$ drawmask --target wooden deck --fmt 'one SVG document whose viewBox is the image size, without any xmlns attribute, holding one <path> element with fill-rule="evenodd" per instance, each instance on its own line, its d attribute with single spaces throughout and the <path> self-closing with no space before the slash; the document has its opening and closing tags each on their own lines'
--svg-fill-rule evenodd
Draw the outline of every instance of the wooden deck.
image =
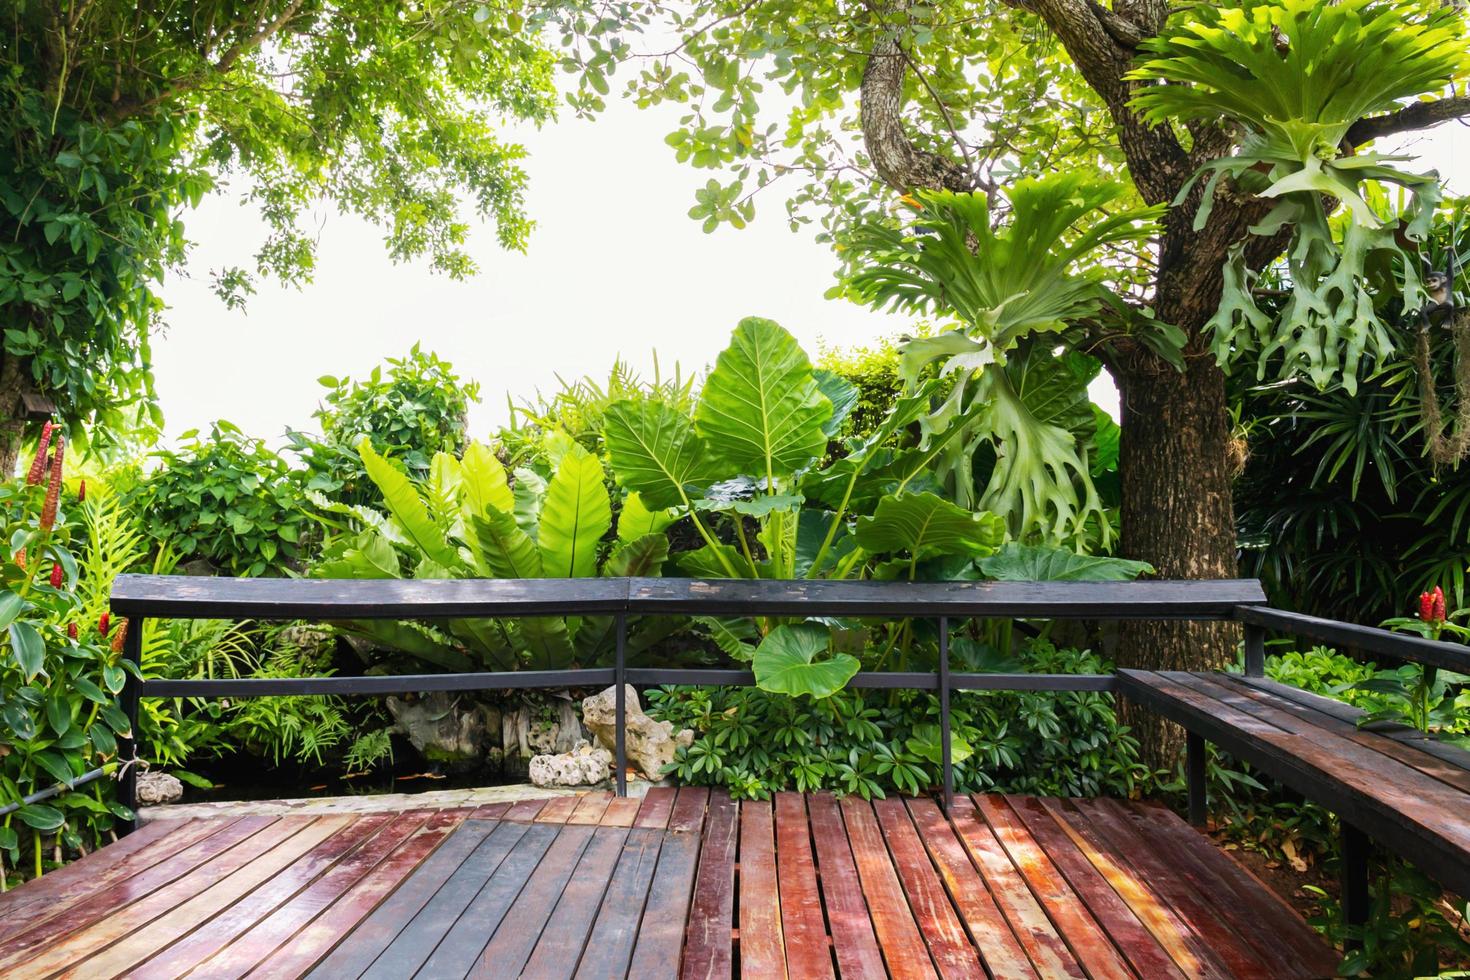
<svg viewBox="0 0 1470 980">
<path fill-rule="evenodd" d="M 654 789 L 642 800 L 595 795 L 436 811 L 158 820 L 108 848 L 0 897 L 0 977 L 202 977 L 691 977 L 980 977 L 1329 977 L 1338 959 L 1285 903 L 1171 813 L 1152 804 L 988 796 L 959 801 L 948 819 L 930 799 L 867 801 L 780 793 L 773 802 L 741 802 L 701 789 Z"/>
</svg>

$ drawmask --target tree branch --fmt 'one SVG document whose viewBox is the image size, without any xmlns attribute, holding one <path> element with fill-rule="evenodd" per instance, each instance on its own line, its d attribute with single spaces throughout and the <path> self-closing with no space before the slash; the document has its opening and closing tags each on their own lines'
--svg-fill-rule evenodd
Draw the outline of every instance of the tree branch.
<svg viewBox="0 0 1470 980">
<path fill-rule="evenodd" d="M 1347 133 L 1346 141 L 1355 147 L 1381 137 L 1401 132 L 1430 128 L 1446 122 L 1470 115 L 1470 96 L 1455 96 L 1433 101 L 1416 103 L 1391 113 L 1363 118 L 1354 123 Z"/>
</svg>

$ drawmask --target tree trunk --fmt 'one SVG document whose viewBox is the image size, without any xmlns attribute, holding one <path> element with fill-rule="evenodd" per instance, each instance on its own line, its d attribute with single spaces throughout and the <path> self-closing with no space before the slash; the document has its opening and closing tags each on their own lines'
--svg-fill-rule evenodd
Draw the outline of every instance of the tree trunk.
<svg viewBox="0 0 1470 980">
<path fill-rule="evenodd" d="M 21 398 L 24 374 L 21 359 L 14 355 L 3 355 L 0 365 L 0 480 L 8 479 L 16 474 L 18 458 L 24 440 L 25 422 Z"/>
<path fill-rule="evenodd" d="M 1162 579 L 1233 578 L 1236 569 L 1235 536 L 1231 491 L 1232 436 L 1223 374 L 1209 355 L 1193 357 L 1185 374 L 1156 361 L 1118 376 L 1123 430 L 1120 449 L 1122 552 L 1125 557 L 1151 562 Z M 1196 670 L 1218 668 L 1232 656 L 1236 629 L 1230 624 L 1168 621 L 1125 623 L 1120 630 L 1119 660 L 1123 665 L 1147 669 Z M 1135 710 L 1124 701 L 1123 716 L 1141 742 L 1146 765 L 1171 770 L 1181 754 L 1182 732 L 1150 710 Z"/>
</svg>

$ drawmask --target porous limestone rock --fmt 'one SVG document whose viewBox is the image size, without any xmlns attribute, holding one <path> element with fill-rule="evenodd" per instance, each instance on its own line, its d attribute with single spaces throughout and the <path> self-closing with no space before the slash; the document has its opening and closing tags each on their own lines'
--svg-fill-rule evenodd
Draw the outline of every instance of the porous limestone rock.
<svg viewBox="0 0 1470 980">
<path fill-rule="evenodd" d="M 636 690 L 630 685 L 625 687 L 625 747 L 627 760 L 648 780 L 657 781 L 663 778 L 663 768 L 673 761 L 676 747 L 692 743 L 693 731 L 685 730 L 675 734 L 671 722 L 655 720 L 643 712 Z M 616 687 L 610 687 L 583 700 L 583 723 L 599 744 L 610 751 L 615 749 L 616 705 Z"/>
<path fill-rule="evenodd" d="M 590 745 L 584 741 L 579 741 L 571 751 L 557 754 L 534 755 L 528 766 L 528 777 L 532 784 L 539 787 L 568 787 L 593 786 L 607 781 L 612 774 L 613 754 L 608 750 Z"/>
<path fill-rule="evenodd" d="M 139 772 L 136 781 L 136 797 L 139 805 L 162 805 L 176 802 L 183 797 L 183 784 L 175 776 L 160 772 Z"/>
<path fill-rule="evenodd" d="M 479 705 L 445 692 L 435 692 L 412 699 L 386 698 L 386 704 L 395 721 L 395 727 L 426 760 L 455 771 L 469 771 L 482 765 L 487 752 L 487 726 L 484 712 Z"/>
</svg>

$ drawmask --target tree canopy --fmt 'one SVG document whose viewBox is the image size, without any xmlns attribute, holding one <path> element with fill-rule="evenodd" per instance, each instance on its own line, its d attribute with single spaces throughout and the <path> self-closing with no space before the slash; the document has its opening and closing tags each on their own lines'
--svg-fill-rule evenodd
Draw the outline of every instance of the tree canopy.
<svg viewBox="0 0 1470 980">
<path fill-rule="evenodd" d="M 431 0 L 404 5 L 390 0 L 203 0 L 191 3 L 137 4 L 120 0 L 9 0 L 0 58 L 0 135 L 9 151 L 0 155 L 0 308 L 6 313 L 0 400 L 8 447 L 0 459 L 11 466 L 19 429 L 19 393 L 31 389 L 48 396 L 79 437 L 85 422 L 100 440 L 139 419 L 159 421 L 152 390 L 149 344 L 164 311 L 157 287 L 166 269 L 181 267 L 189 251 L 183 213 L 210 192 L 231 189 L 264 217 L 269 230 L 252 267 L 213 270 L 216 289 L 228 303 L 243 303 L 259 273 L 297 284 L 311 277 L 315 245 L 311 211 L 324 205 L 363 216 L 383 228 L 386 248 L 395 259 L 421 259 L 452 277 L 475 271 L 464 245 L 475 218 L 491 221 L 503 247 L 523 248 L 531 225 L 523 205 L 522 149 L 496 135 L 500 119 L 546 120 L 554 112 L 553 58 L 511 5 Z"/>
</svg>

